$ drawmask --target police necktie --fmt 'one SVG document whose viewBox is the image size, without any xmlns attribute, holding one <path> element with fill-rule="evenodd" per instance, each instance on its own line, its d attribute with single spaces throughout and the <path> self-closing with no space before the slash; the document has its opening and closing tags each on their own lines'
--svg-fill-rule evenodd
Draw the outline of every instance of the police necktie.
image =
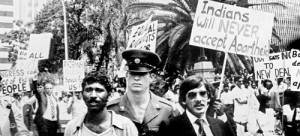
<svg viewBox="0 0 300 136">
<path fill-rule="evenodd" d="M 53 120 L 55 116 L 55 112 L 54 105 L 53 101 L 51 97 L 49 97 L 50 101 L 51 111 L 51 117 Z"/>
<path fill-rule="evenodd" d="M 195 122 L 199 127 L 198 132 L 198 136 L 206 136 L 205 132 L 204 131 L 203 126 L 201 122 L 201 119 L 197 119 Z"/>
</svg>

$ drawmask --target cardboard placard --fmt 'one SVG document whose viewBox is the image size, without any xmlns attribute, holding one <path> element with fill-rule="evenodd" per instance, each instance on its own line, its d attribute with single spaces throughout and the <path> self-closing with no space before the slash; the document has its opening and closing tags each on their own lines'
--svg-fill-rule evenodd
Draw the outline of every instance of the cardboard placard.
<svg viewBox="0 0 300 136">
<path fill-rule="evenodd" d="M 28 59 L 38 60 L 47 59 L 49 58 L 49 52 L 50 48 L 51 40 L 53 36 L 53 34 L 51 33 L 46 33 L 42 34 L 30 34 L 30 38 L 28 50 L 27 57 L 28 55 Z"/>
<path fill-rule="evenodd" d="M 0 71 L 0 75 L 2 78 L 1 85 L 1 89 L 0 96 L 3 96 L 8 94 L 19 93 L 30 91 L 29 81 L 27 76 L 25 76 L 25 70 L 23 69 L 11 69 L 13 70 L 4 71 Z"/>
<path fill-rule="evenodd" d="M 63 63 L 63 81 L 65 88 L 66 91 L 82 91 L 81 83 L 85 75 L 84 76 L 85 70 L 85 65 L 83 60 L 64 60 Z"/>
<path fill-rule="evenodd" d="M 191 45 L 232 53 L 256 57 L 265 58 L 269 57 L 269 42 L 271 39 L 273 22 L 274 18 L 274 14 L 266 12 L 253 10 L 249 9 L 226 4 L 212 1 L 204 0 L 199 0 L 196 13 L 195 15 L 193 27 L 190 40 L 190 45 Z"/>
</svg>

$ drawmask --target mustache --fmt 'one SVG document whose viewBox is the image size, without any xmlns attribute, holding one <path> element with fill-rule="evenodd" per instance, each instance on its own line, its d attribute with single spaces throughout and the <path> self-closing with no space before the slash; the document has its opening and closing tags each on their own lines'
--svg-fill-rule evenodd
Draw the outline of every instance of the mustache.
<svg viewBox="0 0 300 136">
<path fill-rule="evenodd" d="M 197 102 L 199 103 L 195 103 L 194 106 L 206 106 L 201 102 Z"/>
<path fill-rule="evenodd" d="M 101 100 L 97 100 L 97 97 L 92 97 L 92 99 L 91 97 L 89 101 L 88 99 L 88 103 L 93 103 L 93 102 L 97 103 L 102 102 L 107 102 L 107 98 L 106 100 L 101 98 L 98 98 Z"/>
</svg>

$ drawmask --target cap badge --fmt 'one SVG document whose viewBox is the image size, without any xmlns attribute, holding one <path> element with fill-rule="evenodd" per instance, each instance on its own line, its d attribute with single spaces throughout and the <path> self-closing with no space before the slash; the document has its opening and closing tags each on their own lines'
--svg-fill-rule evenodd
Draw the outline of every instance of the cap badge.
<svg viewBox="0 0 300 136">
<path fill-rule="evenodd" d="M 137 59 L 134 59 L 134 62 L 137 64 L 139 64 L 141 60 L 139 58 L 135 58 Z"/>
</svg>

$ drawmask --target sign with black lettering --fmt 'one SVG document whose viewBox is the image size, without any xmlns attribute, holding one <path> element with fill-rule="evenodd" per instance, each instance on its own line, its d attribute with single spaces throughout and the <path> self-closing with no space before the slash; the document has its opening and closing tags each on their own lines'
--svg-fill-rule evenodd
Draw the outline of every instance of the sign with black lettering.
<svg viewBox="0 0 300 136">
<path fill-rule="evenodd" d="M 296 73 L 293 68 L 292 65 L 297 63 L 295 59 L 298 55 L 299 57 L 300 55 L 297 51 L 285 51 L 287 52 L 283 52 L 270 54 L 269 59 L 261 60 L 256 59 L 254 60 L 255 78 L 256 80 L 271 79 L 281 78 L 290 77 L 294 76 Z"/>
<path fill-rule="evenodd" d="M 300 77 L 300 51 L 298 50 L 293 50 L 290 52 L 295 52 L 291 54 L 296 57 L 292 60 L 291 73 L 292 73 L 291 76 L 291 90 L 294 91 L 300 91 L 300 79 L 299 81 Z"/>
<path fill-rule="evenodd" d="M 29 80 L 28 82 L 28 77 L 25 76 L 25 70 L 23 69 L 11 69 L 13 70 L 4 71 L 0 71 L 0 76 L 3 78 L 1 82 L 1 89 L 0 96 L 4 96 L 4 95 L 16 93 L 30 91 Z"/>
<path fill-rule="evenodd" d="M 28 52 L 29 51 L 25 50 L 20 49 L 18 53 L 17 61 L 18 60 L 26 60 L 28 57 Z"/>
<path fill-rule="evenodd" d="M 149 19 L 148 19 L 143 23 L 132 27 L 131 33 L 128 41 L 128 45 L 126 49 L 137 49 L 148 50 L 152 52 L 155 52 L 156 47 L 157 31 L 158 21 L 155 21 L 151 22 L 152 16 L 150 16 Z M 121 64 L 120 69 L 117 73 L 118 77 L 125 77 L 125 75 L 126 71 L 124 70 L 126 63 L 127 62 L 123 60 Z"/>
<path fill-rule="evenodd" d="M 199 0 L 194 20 L 193 27 L 190 40 L 190 45 L 192 45 L 206 48 L 232 53 L 256 57 L 265 58 L 269 57 L 269 42 L 271 39 L 273 22 L 274 18 L 274 14 L 266 12 L 254 10 L 249 9 L 226 4 L 207 0 Z"/>
<path fill-rule="evenodd" d="M 32 77 L 38 73 L 38 60 L 17 60 L 16 63 L 15 68 L 18 69 L 23 69 L 25 73 L 25 76 L 30 77 Z"/>
<path fill-rule="evenodd" d="M 83 67 L 85 66 L 84 61 L 80 60 L 64 60 L 63 63 L 63 81 L 65 88 L 65 90 L 70 91 L 82 91 L 81 83 L 84 77 L 85 68 Z"/>
<path fill-rule="evenodd" d="M 37 60 L 48 59 L 49 55 L 50 46 L 53 35 L 52 33 L 46 33 L 42 34 L 30 34 L 30 38 L 29 45 L 28 49 L 27 54 L 28 59 L 35 60 Z"/>
<path fill-rule="evenodd" d="M 157 31 L 158 21 L 155 21 L 151 22 L 151 18 L 153 17 L 151 17 L 143 23 L 139 25 L 135 26 L 132 27 L 131 33 L 129 38 L 128 43 L 127 49 L 139 49 L 148 50 L 154 52 L 155 52 L 156 45 Z"/>
</svg>

